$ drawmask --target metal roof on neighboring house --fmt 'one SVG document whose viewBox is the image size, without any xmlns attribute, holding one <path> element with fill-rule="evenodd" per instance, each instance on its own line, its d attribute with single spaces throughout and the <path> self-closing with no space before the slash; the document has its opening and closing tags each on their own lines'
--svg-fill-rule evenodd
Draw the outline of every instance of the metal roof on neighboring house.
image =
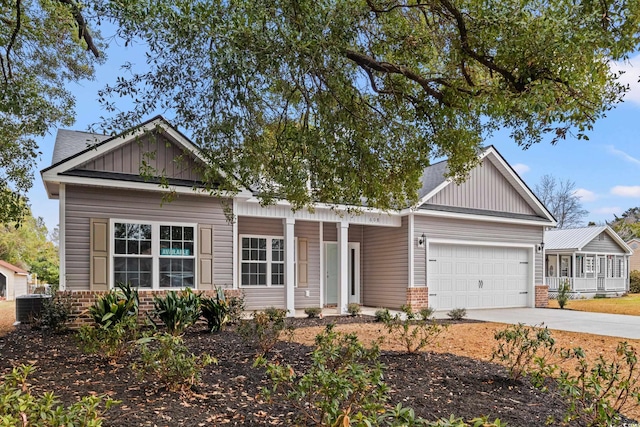
<svg viewBox="0 0 640 427">
<path fill-rule="evenodd" d="M 608 226 L 591 226 L 587 227 L 570 229 L 552 230 L 545 231 L 544 238 L 544 250 L 563 250 L 565 249 L 580 250 L 587 245 L 594 239 L 603 232 L 607 232 L 627 252 L 628 248 L 622 239 Z"/>
<path fill-rule="evenodd" d="M 24 275 L 28 274 L 29 273 L 25 270 L 12 264 L 2 260 L 0 260 L 0 266 L 1 266 L 13 271 L 14 273 Z"/>
</svg>

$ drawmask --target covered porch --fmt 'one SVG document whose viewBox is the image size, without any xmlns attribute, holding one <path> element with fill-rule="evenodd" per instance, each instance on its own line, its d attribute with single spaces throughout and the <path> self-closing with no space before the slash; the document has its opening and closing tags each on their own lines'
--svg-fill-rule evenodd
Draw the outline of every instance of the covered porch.
<svg viewBox="0 0 640 427">
<path fill-rule="evenodd" d="M 604 254 L 576 252 L 572 253 L 565 253 L 545 254 L 545 261 L 546 267 L 545 283 L 548 287 L 550 293 L 557 293 L 560 287 L 565 284 L 569 285 L 570 291 L 574 293 L 586 294 L 623 293 L 628 290 L 628 256 L 624 255 Z"/>
</svg>

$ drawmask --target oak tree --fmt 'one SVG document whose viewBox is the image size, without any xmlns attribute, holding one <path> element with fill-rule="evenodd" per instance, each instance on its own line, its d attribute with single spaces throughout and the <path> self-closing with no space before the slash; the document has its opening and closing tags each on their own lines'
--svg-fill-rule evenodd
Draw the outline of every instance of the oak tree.
<svg viewBox="0 0 640 427">
<path fill-rule="evenodd" d="M 0 223 L 19 220 L 26 211 L 26 193 L 33 183 L 33 169 L 40 152 L 37 141 L 58 125 L 72 125 L 74 118 L 74 97 L 68 87 L 69 83 L 92 78 L 95 64 L 101 61 L 100 44 L 89 29 L 82 4 L 75 0 L 14 0 L 0 2 Z"/>
</svg>

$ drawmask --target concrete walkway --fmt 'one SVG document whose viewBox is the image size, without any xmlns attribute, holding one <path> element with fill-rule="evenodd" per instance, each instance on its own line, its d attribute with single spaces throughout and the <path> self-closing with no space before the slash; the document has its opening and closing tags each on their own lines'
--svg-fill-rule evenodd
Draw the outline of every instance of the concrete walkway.
<svg viewBox="0 0 640 427">
<path fill-rule="evenodd" d="M 495 309 L 467 310 L 467 318 L 477 320 L 492 322 L 512 324 L 523 323 L 531 326 L 543 323 L 550 329 L 610 336 L 631 339 L 640 339 L 640 316 L 619 315 L 613 314 L 595 313 L 555 309 L 529 308 L 515 308 L 511 309 Z"/>
</svg>

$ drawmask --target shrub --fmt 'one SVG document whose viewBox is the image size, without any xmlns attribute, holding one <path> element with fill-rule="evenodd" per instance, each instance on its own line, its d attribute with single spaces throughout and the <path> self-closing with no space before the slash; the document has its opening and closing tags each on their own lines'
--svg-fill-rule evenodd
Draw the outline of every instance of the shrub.
<svg viewBox="0 0 640 427">
<path fill-rule="evenodd" d="M 380 309 L 375 312 L 375 318 L 376 322 L 381 322 L 385 323 L 391 320 L 393 318 L 392 317 L 389 310 L 385 308 L 386 309 Z"/>
<path fill-rule="evenodd" d="M 142 338 L 138 342 L 140 349 L 140 362 L 132 364 L 132 368 L 142 378 L 151 378 L 160 382 L 170 391 L 178 391 L 184 393 L 189 393 L 192 387 L 200 382 L 202 369 L 212 363 L 218 362 L 208 354 L 197 356 L 189 352 L 181 337 L 166 333 L 162 333 L 154 336 Z M 154 348 L 149 345 L 155 343 Z"/>
<path fill-rule="evenodd" d="M 153 316 L 159 318 L 165 326 L 168 332 L 173 335 L 181 335 L 187 328 L 195 323 L 201 315 L 200 306 L 201 296 L 193 292 L 189 287 L 179 292 L 169 291 L 164 297 L 158 296 L 154 296 L 154 309 Z"/>
<path fill-rule="evenodd" d="M 89 314 L 98 326 L 107 328 L 130 317 L 138 317 L 139 298 L 137 289 L 132 287 L 128 284 L 117 283 L 116 288 L 103 295 L 98 297 L 95 302 L 89 309 Z"/>
<path fill-rule="evenodd" d="M 465 308 L 454 308 L 447 313 L 447 316 L 454 320 L 458 321 L 463 319 L 466 315 L 467 313 Z"/>
<path fill-rule="evenodd" d="M 563 309 L 567 303 L 569 299 L 570 293 L 571 288 L 570 287 L 569 281 L 566 279 L 562 281 L 558 289 L 557 300 L 558 303 L 560 308 Z"/>
<path fill-rule="evenodd" d="M 522 376 L 526 376 L 535 361 L 537 367 L 547 366 L 546 359 L 555 352 L 555 341 L 547 328 L 532 328 L 520 323 L 516 325 L 511 325 L 502 330 L 496 331 L 494 337 L 498 344 L 498 348 L 492 352 L 492 360 L 496 359 L 503 363 L 506 367 L 512 380 L 519 380 Z M 537 377 L 542 381 L 545 379 Z"/>
<path fill-rule="evenodd" d="M 132 346 L 138 336 L 138 326 L 136 317 L 131 316 L 124 318 L 116 323 L 112 323 L 99 326 L 84 326 L 80 328 L 76 336 L 82 351 L 91 354 L 100 354 L 114 361 L 119 359 L 129 353 Z"/>
<path fill-rule="evenodd" d="M 412 310 L 410 306 L 402 306 L 402 313 L 385 320 L 385 324 L 388 334 L 406 349 L 407 353 L 413 353 L 423 348 L 432 342 L 444 331 L 446 327 L 438 324 L 435 320 L 429 321 L 428 318 L 424 318 Z"/>
<path fill-rule="evenodd" d="M 376 345 L 369 349 L 362 345 L 355 334 L 344 334 L 335 332 L 332 324 L 316 337 L 316 347 L 311 355 L 311 365 L 306 372 L 297 373 L 290 367 L 275 363 L 267 364 L 265 358 L 259 358 L 255 363 L 259 365 L 266 365 L 268 375 L 273 385 L 269 388 L 262 388 L 262 394 L 269 398 L 282 398 L 298 410 L 301 418 L 301 425 L 350 425 L 350 419 L 376 419 L 379 412 L 384 410 L 387 388 L 383 381 L 383 367 L 378 361 L 379 351 Z"/>
<path fill-rule="evenodd" d="M 242 319 L 245 308 L 244 296 L 242 295 L 240 296 L 232 296 L 227 298 L 228 306 L 228 313 L 229 323 L 234 325 L 239 324 Z"/>
<path fill-rule="evenodd" d="M 636 270 L 632 270 L 630 273 L 630 287 L 629 292 L 632 293 L 640 293 L 640 271 Z"/>
<path fill-rule="evenodd" d="M 217 293 L 215 298 L 201 298 L 200 307 L 202 316 L 206 319 L 209 332 L 220 331 L 224 324 L 226 324 L 229 320 L 229 304 L 225 297 L 224 292 L 221 288 L 217 288 Z"/>
<path fill-rule="evenodd" d="M 361 307 L 359 304 L 355 303 L 349 303 L 347 306 L 347 312 L 353 317 L 354 317 L 358 316 L 361 312 Z"/>
<path fill-rule="evenodd" d="M 432 317 L 435 311 L 435 309 L 431 307 L 427 307 L 419 310 L 420 317 L 424 320 L 426 320 Z"/>
<path fill-rule="evenodd" d="M 244 339 L 256 347 L 258 355 L 265 356 L 275 345 L 283 333 L 292 332 L 292 329 L 286 325 L 286 318 L 287 310 L 270 307 L 261 312 L 254 312 L 251 320 L 243 321 L 240 326 L 239 332 Z"/>
<path fill-rule="evenodd" d="M 580 420 L 588 426 L 619 425 L 620 419 L 619 412 L 628 400 L 632 401 L 635 406 L 640 405 L 640 387 L 638 375 L 638 355 L 634 348 L 625 342 L 620 342 L 616 349 L 617 359 L 611 362 L 606 360 L 601 354 L 591 368 L 586 360 L 584 351 L 580 348 L 569 350 L 562 350 L 562 356 L 565 360 L 576 359 L 578 364 L 575 374 L 565 371 L 561 371 L 557 381 L 560 395 L 566 400 L 568 408 L 564 421 L 568 423 L 575 420 Z"/>
<path fill-rule="evenodd" d="M 39 315 L 34 317 L 31 323 L 31 327 L 35 329 L 41 329 L 55 333 L 59 333 L 66 330 L 68 322 L 71 316 L 72 306 L 71 292 L 58 292 L 58 285 L 51 287 L 51 298 L 44 298 L 42 304 L 42 309 Z"/>
<path fill-rule="evenodd" d="M 32 393 L 27 383 L 27 376 L 32 373 L 34 369 L 32 365 L 22 365 L 14 369 L 8 374 L 0 384 L 0 426 L 21 426 L 42 427 L 59 426 L 98 427 L 102 426 L 104 412 L 118 402 L 105 396 L 85 396 L 78 402 L 66 407 L 62 406 L 57 397 L 52 392 L 46 392 L 41 398 Z"/>
<path fill-rule="evenodd" d="M 487 417 L 478 417 L 468 421 L 469 422 L 465 422 L 463 418 L 457 417 L 452 415 L 448 418 L 441 418 L 434 422 L 426 424 L 427 426 L 432 427 L 504 427 L 508 424 L 500 422 L 500 419 L 495 419 L 493 422 L 489 421 Z"/>
<path fill-rule="evenodd" d="M 304 311 L 308 318 L 318 318 L 319 316 L 322 312 L 322 308 L 318 307 L 309 307 L 304 309 Z"/>
</svg>

